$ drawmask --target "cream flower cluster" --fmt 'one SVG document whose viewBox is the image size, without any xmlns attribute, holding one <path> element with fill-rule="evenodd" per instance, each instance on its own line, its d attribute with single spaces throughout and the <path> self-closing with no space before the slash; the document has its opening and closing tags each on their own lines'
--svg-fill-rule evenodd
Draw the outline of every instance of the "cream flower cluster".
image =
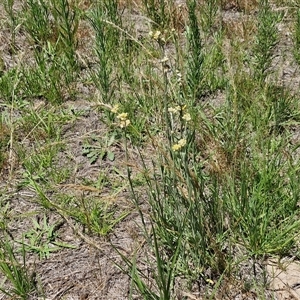
<svg viewBox="0 0 300 300">
<path fill-rule="evenodd" d="M 116 117 L 119 121 L 119 123 L 118 124 L 120 128 L 125 128 L 130 125 L 130 120 L 128 118 L 128 113 L 123 112 L 123 113 L 118 114 Z M 119 109 L 119 105 L 118 104 L 114 105 L 111 109 L 111 112 L 116 113 L 114 114 L 118 113 Z"/>
<path fill-rule="evenodd" d="M 150 38 L 154 39 L 156 41 L 161 42 L 165 42 L 165 39 L 161 31 L 157 30 L 156 31 L 152 32 L 154 31 L 150 31 L 149 34 Z"/>
<path fill-rule="evenodd" d="M 172 146 L 172 150 L 176 152 L 177 151 L 183 148 L 186 144 L 186 139 L 180 139 L 177 144 L 175 144 Z"/>
<path fill-rule="evenodd" d="M 181 112 L 179 111 L 184 111 L 186 107 L 184 106 L 182 107 L 178 106 L 174 106 L 176 107 L 172 107 L 168 108 L 168 112 L 172 114 L 175 114 Z M 186 121 L 187 122 L 191 121 L 191 117 L 190 113 L 184 113 L 182 117 L 182 119 Z"/>
</svg>

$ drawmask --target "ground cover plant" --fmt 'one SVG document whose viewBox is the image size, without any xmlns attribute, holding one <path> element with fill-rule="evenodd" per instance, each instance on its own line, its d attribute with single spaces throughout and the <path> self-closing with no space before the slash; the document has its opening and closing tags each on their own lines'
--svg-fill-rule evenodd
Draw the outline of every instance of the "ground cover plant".
<svg viewBox="0 0 300 300">
<path fill-rule="evenodd" d="M 287 274 L 290 265 L 299 262 L 300 204 L 300 127 L 299 86 L 300 2 L 296 0 L 197 0 L 140 0 L 136 1 L 126 0 L 3 0 L 0 4 L 0 164 L 0 299 L 283 299 L 300 297 L 297 282 L 284 281 L 284 287 L 274 286 L 278 271 Z M 300 274 L 299 267 L 290 275 L 296 277 Z"/>
</svg>

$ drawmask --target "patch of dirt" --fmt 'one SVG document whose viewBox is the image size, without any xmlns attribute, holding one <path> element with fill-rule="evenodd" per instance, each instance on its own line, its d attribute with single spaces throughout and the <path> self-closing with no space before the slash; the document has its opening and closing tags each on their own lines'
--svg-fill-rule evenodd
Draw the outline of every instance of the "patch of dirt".
<svg viewBox="0 0 300 300">
<path fill-rule="evenodd" d="M 103 250 L 102 252 L 91 246 L 81 244 L 76 250 L 66 250 L 56 254 L 51 255 L 51 259 L 40 262 L 35 266 L 40 281 L 47 298 L 52 300 L 57 299 L 128 299 L 129 289 L 129 278 L 114 265 L 117 263 L 121 264 L 120 259 L 107 243 L 102 246 Z"/>
<path fill-rule="evenodd" d="M 29 254 L 26 260 L 27 267 L 35 273 L 37 284 L 46 299 L 129 299 L 130 279 L 124 272 L 117 267 L 117 263 L 126 269 L 119 254 L 111 245 L 128 257 L 134 254 L 137 248 L 141 248 L 144 243 L 140 228 L 141 224 L 140 217 L 132 203 L 126 178 L 127 162 L 125 158 L 125 150 L 121 143 L 116 142 L 110 148 L 115 154 L 113 162 L 106 159 L 98 159 L 94 164 L 90 163 L 89 158 L 83 155 L 83 142 L 93 136 L 104 138 L 108 129 L 101 121 L 101 114 L 91 102 L 83 101 L 69 101 L 64 103 L 63 109 L 70 110 L 81 115 L 62 127 L 62 140 L 65 145 L 58 155 L 57 160 L 58 169 L 63 169 L 68 165 L 72 174 L 67 181 L 60 184 L 51 191 L 48 191 L 46 196 L 52 201 L 61 194 L 67 194 L 88 199 L 92 198 L 101 201 L 106 200 L 113 203 L 117 206 L 117 215 L 127 210 L 131 213 L 120 224 L 115 226 L 112 233 L 106 237 L 85 235 L 86 229 L 77 225 L 71 220 L 54 210 L 45 210 L 39 205 L 40 201 L 39 196 L 34 190 L 23 186 L 22 181 L 22 165 L 15 172 L 15 179 L 10 183 L 11 188 L 7 189 L 8 182 L 1 184 L 1 191 L 6 190 L 6 196 L 2 205 L 9 204 L 9 209 L 7 213 L 8 223 L 8 231 L 14 240 L 21 240 L 23 235 L 32 229 L 34 219 L 42 225 L 45 212 L 50 225 L 57 222 L 62 224 L 57 232 L 57 241 L 70 245 L 76 249 L 67 249 L 63 247 L 58 252 L 51 252 L 48 258 L 40 260 L 36 254 Z M 83 182 L 96 182 L 101 171 L 118 182 L 118 193 L 111 193 L 115 187 L 109 185 L 100 190 Z M 138 158 L 136 153 L 132 152 L 129 156 L 129 161 L 134 173 Z M 23 139 L 23 146 L 30 147 L 31 142 Z M 4 295 L 0 293 L 0 299 L 11 299 Z M 143 207 L 143 196 L 140 200 L 141 207 Z M 39 299 L 33 295 L 30 299 Z"/>
<path fill-rule="evenodd" d="M 293 300 L 300 299 L 300 264 L 298 261 L 294 261 L 269 259 L 266 263 L 266 270 L 268 274 L 271 279 L 270 285 L 270 289 L 274 292 L 274 296 L 278 299 L 283 300 Z"/>
</svg>

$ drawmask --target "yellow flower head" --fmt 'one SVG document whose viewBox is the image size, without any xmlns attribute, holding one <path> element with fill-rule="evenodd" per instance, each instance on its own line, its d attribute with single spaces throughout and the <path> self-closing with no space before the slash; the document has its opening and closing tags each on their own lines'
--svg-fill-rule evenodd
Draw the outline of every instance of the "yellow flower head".
<svg viewBox="0 0 300 300">
<path fill-rule="evenodd" d="M 121 114 L 117 115 L 117 119 L 119 119 L 119 126 L 122 128 L 126 128 L 129 124 L 130 126 L 130 120 L 128 118 L 128 113 L 119 113 Z"/>
<path fill-rule="evenodd" d="M 181 110 L 180 106 L 174 106 L 176 107 L 172 107 L 168 108 L 168 112 L 173 113 L 181 112 L 179 111 Z"/>
<path fill-rule="evenodd" d="M 165 42 L 165 38 L 163 36 L 161 31 L 158 30 L 154 32 L 152 31 L 150 31 L 149 34 L 150 38 L 154 39 L 156 41 L 161 42 Z"/>
<path fill-rule="evenodd" d="M 172 146 L 172 150 L 175 151 L 177 151 L 184 147 L 186 144 L 186 139 L 180 139 L 177 144 L 175 144 Z"/>
<path fill-rule="evenodd" d="M 177 151 L 181 148 L 179 144 L 174 144 L 172 147 L 173 152 L 174 151 Z"/>
<path fill-rule="evenodd" d="M 128 114 L 129 113 L 120 113 L 117 117 L 117 119 L 122 120 L 120 121 L 124 121 L 127 120 Z"/>
<path fill-rule="evenodd" d="M 119 109 L 119 104 L 114 105 L 111 109 L 112 114 L 113 113 L 117 113 Z"/>
<path fill-rule="evenodd" d="M 157 30 L 153 35 L 153 39 L 156 40 L 158 40 L 161 36 L 162 32 L 161 34 L 161 31 Z"/>
<path fill-rule="evenodd" d="M 185 113 L 182 117 L 182 119 L 188 122 L 189 121 L 191 121 L 191 115 L 189 113 Z"/>
<path fill-rule="evenodd" d="M 127 120 L 121 120 L 119 124 L 120 128 L 125 128 L 130 125 L 130 120 L 126 119 Z"/>
</svg>

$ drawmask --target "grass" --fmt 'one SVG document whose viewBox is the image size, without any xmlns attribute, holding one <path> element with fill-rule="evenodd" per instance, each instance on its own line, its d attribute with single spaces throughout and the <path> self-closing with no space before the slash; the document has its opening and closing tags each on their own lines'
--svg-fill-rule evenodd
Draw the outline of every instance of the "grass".
<svg viewBox="0 0 300 300">
<path fill-rule="evenodd" d="M 26 262 L 27 255 L 34 255 L 39 262 L 51 258 L 54 252 L 76 246 L 56 240 L 65 229 L 63 221 L 50 222 L 46 216 L 54 216 L 73 225 L 74 234 L 95 246 L 99 242 L 112 240 L 131 219 L 140 225 L 138 235 L 142 234 L 144 242 L 125 252 L 112 242 L 110 246 L 123 261 L 116 265 L 131 278 L 129 298 L 133 300 L 138 293 L 142 299 L 196 299 L 197 295 L 202 299 L 229 298 L 228 283 L 236 293 L 254 292 L 258 299 L 268 299 L 268 279 L 264 270 L 258 271 L 257 264 L 263 264 L 269 256 L 299 258 L 299 129 L 300 115 L 298 86 L 292 84 L 298 80 L 300 31 L 299 7 L 294 1 L 285 1 L 284 5 L 275 1 L 237 1 L 232 9 L 230 1 L 201 1 L 189 0 L 181 4 L 171 0 L 167 1 L 73 1 L 59 0 L 19 2 L 8 0 L 1 5 L 1 32 L 6 42 L 0 50 L 0 107 L 2 115 L 0 122 L 1 216 L 0 270 L 3 280 L 1 291 L 12 298 L 31 299 L 32 295 L 43 294 L 30 274 L 32 266 Z M 4 195 L 11 189 L 15 191 L 29 191 L 34 194 L 27 207 L 34 207 L 35 218 L 20 214 L 8 205 L 16 201 L 15 194 Z M 238 278 L 246 260 L 251 262 L 249 276 Z M 20 235 L 11 229 L 29 220 Z M 289 68 L 294 69 L 294 77 L 285 77 Z M 15 242 L 21 245 L 21 256 L 14 246 Z"/>
<path fill-rule="evenodd" d="M 8 238 L 4 238 L 1 242 L 1 247 L 0 258 L 1 256 L 0 268 L 2 273 L 5 274 L 6 280 L 8 280 L 12 287 L 9 290 L 2 286 L 1 289 L 2 292 L 12 298 L 17 297 L 20 299 L 28 299 L 28 297 L 33 295 L 37 289 L 35 281 L 34 274 L 30 274 L 30 271 L 27 269 L 25 256 L 27 251 L 22 247 L 22 255 L 23 261 L 19 263 L 15 250 L 12 245 Z"/>
</svg>

